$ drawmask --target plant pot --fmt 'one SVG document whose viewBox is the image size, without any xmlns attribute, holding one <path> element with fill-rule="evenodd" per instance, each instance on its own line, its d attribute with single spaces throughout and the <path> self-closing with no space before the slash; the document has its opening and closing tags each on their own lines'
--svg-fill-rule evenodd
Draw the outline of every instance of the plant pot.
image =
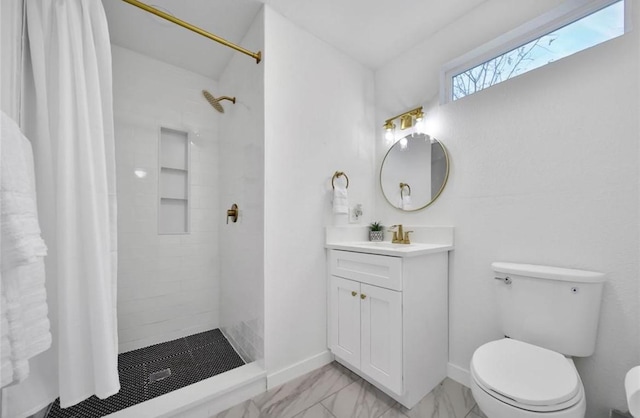
<svg viewBox="0 0 640 418">
<path fill-rule="evenodd" d="M 384 236 L 383 235 L 383 231 L 370 231 L 369 234 L 369 240 L 372 241 L 376 242 L 383 241 Z"/>
</svg>

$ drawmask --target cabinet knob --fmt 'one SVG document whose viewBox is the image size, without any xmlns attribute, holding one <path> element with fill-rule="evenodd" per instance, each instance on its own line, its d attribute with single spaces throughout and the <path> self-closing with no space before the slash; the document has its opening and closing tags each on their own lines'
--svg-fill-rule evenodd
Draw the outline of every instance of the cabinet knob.
<svg viewBox="0 0 640 418">
<path fill-rule="evenodd" d="M 357 292 L 356 291 L 352 291 L 351 293 L 353 297 L 354 295 L 354 298 L 357 294 Z"/>
<path fill-rule="evenodd" d="M 361 299 L 363 299 L 363 301 L 366 297 L 366 295 L 365 294 L 361 294 Z"/>
</svg>

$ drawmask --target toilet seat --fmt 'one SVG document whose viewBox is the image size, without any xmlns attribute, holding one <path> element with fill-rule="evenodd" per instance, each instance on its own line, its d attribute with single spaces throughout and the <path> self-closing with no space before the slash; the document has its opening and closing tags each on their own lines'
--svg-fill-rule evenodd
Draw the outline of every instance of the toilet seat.
<svg viewBox="0 0 640 418">
<path fill-rule="evenodd" d="M 545 412 L 558 411 L 569 408 L 578 403 L 583 397 L 582 385 L 573 361 L 554 351 L 516 340 L 506 338 L 485 344 L 476 350 L 471 361 L 471 376 L 481 389 L 494 398 L 520 409 L 537 412 Z"/>
</svg>

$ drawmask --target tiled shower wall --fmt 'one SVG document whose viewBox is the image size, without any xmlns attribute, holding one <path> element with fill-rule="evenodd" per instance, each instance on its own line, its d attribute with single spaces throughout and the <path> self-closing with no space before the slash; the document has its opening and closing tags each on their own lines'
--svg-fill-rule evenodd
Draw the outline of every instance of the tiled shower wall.
<svg viewBox="0 0 640 418">
<path fill-rule="evenodd" d="M 218 113 L 202 98 L 201 89 L 208 89 L 216 96 L 218 85 L 216 81 L 113 45 L 114 98 L 118 203 L 118 237 L 119 257 L 118 280 L 118 327 L 120 351 L 126 351 L 219 327 L 219 313 L 218 226 L 221 222 L 218 198 L 218 154 L 217 133 Z M 158 139 L 160 126 L 186 131 L 192 134 L 190 179 L 191 199 L 191 229 L 188 235 L 158 235 Z M 134 174 L 135 169 L 146 171 L 146 177 L 140 178 Z"/>
</svg>

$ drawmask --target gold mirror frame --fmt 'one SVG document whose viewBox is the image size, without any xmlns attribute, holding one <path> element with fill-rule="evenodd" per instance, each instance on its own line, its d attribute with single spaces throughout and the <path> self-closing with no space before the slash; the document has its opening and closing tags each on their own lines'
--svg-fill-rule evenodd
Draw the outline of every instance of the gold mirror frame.
<svg viewBox="0 0 640 418">
<path fill-rule="evenodd" d="M 396 145 L 399 146 L 399 141 L 397 141 L 390 147 L 382 161 L 381 166 L 379 172 L 379 179 L 380 189 L 386 201 L 394 208 L 403 212 L 415 212 L 426 208 L 433 204 L 441 195 L 448 181 L 450 170 L 450 157 L 447 149 L 443 143 L 437 139 L 425 134 L 428 138 L 435 140 L 441 147 L 443 151 L 445 158 L 446 166 L 446 170 L 443 182 L 441 187 L 436 195 L 425 205 L 418 208 L 406 210 L 398 207 L 391 202 L 385 193 L 383 188 L 382 181 L 382 169 L 386 160 L 390 153 Z"/>
</svg>

